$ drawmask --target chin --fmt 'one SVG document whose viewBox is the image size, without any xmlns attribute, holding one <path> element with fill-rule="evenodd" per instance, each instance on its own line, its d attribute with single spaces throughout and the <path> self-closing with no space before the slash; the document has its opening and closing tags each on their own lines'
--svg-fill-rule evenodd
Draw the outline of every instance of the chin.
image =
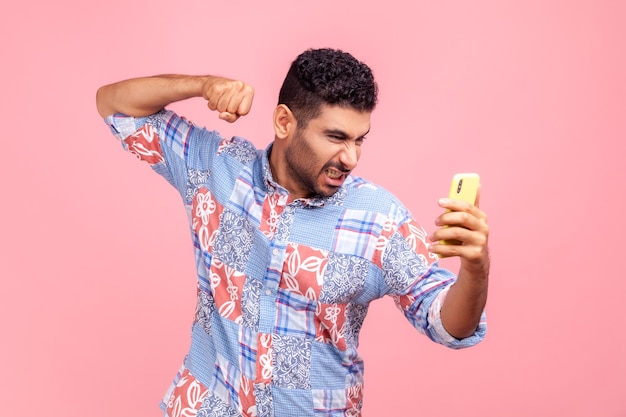
<svg viewBox="0 0 626 417">
<path fill-rule="evenodd" d="M 325 187 L 325 188 L 321 190 L 317 190 L 316 194 L 317 196 L 327 198 L 333 196 L 339 189 L 339 187 Z"/>
</svg>

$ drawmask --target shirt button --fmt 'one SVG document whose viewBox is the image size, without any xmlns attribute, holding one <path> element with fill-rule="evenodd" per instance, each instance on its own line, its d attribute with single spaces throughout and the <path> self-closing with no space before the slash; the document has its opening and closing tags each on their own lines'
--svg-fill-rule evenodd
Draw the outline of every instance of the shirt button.
<svg viewBox="0 0 626 417">
<path fill-rule="evenodd" d="M 279 249 L 275 248 L 272 252 L 274 256 L 278 256 L 280 252 Z"/>
<path fill-rule="evenodd" d="M 268 289 L 265 291 L 265 293 L 268 297 L 269 296 L 272 294 L 272 291 Z"/>
<path fill-rule="evenodd" d="M 257 385 L 259 389 L 264 390 L 266 387 L 265 383 L 260 383 Z"/>
</svg>

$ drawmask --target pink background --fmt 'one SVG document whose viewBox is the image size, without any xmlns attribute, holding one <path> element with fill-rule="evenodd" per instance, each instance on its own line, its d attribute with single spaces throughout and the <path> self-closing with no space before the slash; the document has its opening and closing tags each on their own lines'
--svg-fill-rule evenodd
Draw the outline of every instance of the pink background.
<svg viewBox="0 0 626 417">
<path fill-rule="evenodd" d="M 159 416 L 158 403 L 187 350 L 195 299 L 194 265 L 184 210 L 173 188 L 123 151 L 96 113 L 94 98 L 97 86 L 124 78 L 168 72 L 220 74 L 243 79 L 255 86 L 257 93 L 251 115 L 229 126 L 194 100 L 175 107 L 198 123 L 252 139 L 260 147 L 273 139 L 270 119 L 280 83 L 291 60 L 305 48 L 328 46 L 345 49 L 372 66 L 381 88 L 380 101 L 357 173 L 387 187 L 404 201 L 419 221 L 432 231 L 437 198 L 445 194 L 453 172 L 475 170 L 483 177 L 482 206 L 490 215 L 492 264 L 488 339 L 471 350 L 452 351 L 433 344 L 413 330 L 387 298 L 373 305 L 362 335 L 362 352 L 366 360 L 365 416 L 618 416 L 626 416 L 626 315 L 624 311 L 624 223 L 626 111 L 626 3 L 621 1 L 383 1 L 251 2 L 170 1 L 38 2 L 3 2 L 0 7 L 2 152 L 0 170 L 2 201 L 0 224 L 0 416 Z M 445 265 L 456 269 L 455 260 L 445 260 Z"/>
</svg>

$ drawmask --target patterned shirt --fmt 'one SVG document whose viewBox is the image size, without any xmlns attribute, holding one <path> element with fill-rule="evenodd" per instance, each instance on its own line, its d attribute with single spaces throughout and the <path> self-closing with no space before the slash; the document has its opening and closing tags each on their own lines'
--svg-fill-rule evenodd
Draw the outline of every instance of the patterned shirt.
<svg viewBox="0 0 626 417">
<path fill-rule="evenodd" d="M 251 142 L 241 138 L 224 139 L 217 133 L 201 128 L 168 110 L 141 119 L 118 114 L 105 120 L 126 149 L 147 163 L 179 191 L 188 214 L 197 266 L 197 307 L 192 329 L 190 350 L 161 404 L 166 416 L 264 416 L 361 416 L 364 364 L 358 352 L 359 334 L 370 302 L 389 294 L 413 326 L 434 341 L 455 349 L 474 345 L 484 337 L 486 327 L 484 314 L 475 334 L 459 341 L 444 331 L 439 313 L 445 294 L 456 277 L 438 265 L 437 257 L 426 249 L 427 232 L 414 221 L 406 208 L 392 194 L 358 177 L 349 176 L 339 190 L 329 198 L 295 199 L 272 179 L 268 158 L 272 144 L 265 150 L 257 150 Z"/>
</svg>

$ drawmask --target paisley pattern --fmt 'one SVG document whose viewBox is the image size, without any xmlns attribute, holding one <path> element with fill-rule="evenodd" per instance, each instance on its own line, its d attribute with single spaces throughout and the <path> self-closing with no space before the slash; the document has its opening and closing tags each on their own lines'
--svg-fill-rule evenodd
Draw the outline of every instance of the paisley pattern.
<svg viewBox="0 0 626 417">
<path fill-rule="evenodd" d="M 239 271 L 245 271 L 249 255 L 253 242 L 254 230 L 248 221 L 242 217 L 233 213 L 226 208 L 222 214 L 219 230 L 215 238 L 213 254 L 226 264 Z"/>
<path fill-rule="evenodd" d="M 207 334 L 211 334 L 211 322 L 213 314 L 216 310 L 215 303 L 213 296 L 210 292 L 205 291 L 198 287 L 198 297 L 196 310 L 195 321 Z"/>
<path fill-rule="evenodd" d="M 201 187 L 205 187 L 211 175 L 210 170 L 189 169 L 188 172 L 187 183 L 185 197 L 185 201 L 191 201 Z"/>
<path fill-rule="evenodd" d="M 242 321 L 242 325 L 257 332 L 258 328 L 260 313 L 260 296 L 263 285 L 261 281 L 249 278 L 245 280 L 242 291 L 241 300 Z"/>
<path fill-rule="evenodd" d="M 274 357 L 274 367 L 273 382 L 278 386 L 286 388 L 303 389 L 311 389 L 310 378 L 311 340 L 288 336 L 284 336 L 274 335 L 273 341 Z"/>
<path fill-rule="evenodd" d="M 391 236 L 388 243 L 388 247 L 384 253 L 383 260 L 383 268 L 386 284 L 396 293 L 401 293 L 406 291 L 416 278 L 420 278 L 428 269 L 429 265 L 424 262 L 411 248 L 409 244 L 398 232 Z"/>
<path fill-rule="evenodd" d="M 165 110 L 162 110 L 152 115 L 147 116 L 146 119 L 146 123 L 152 125 L 158 133 L 158 131 L 160 131 L 162 125 L 163 117 L 165 114 Z"/>
<path fill-rule="evenodd" d="M 273 401 L 271 393 L 271 389 L 269 385 L 263 383 L 255 385 L 254 390 L 255 396 L 257 400 L 256 403 L 256 409 L 258 417 L 274 417 L 274 412 Z"/>
<path fill-rule="evenodd" d="M 296 206 L 290 205 L 285 207 L 280 217 L 276 223 L 276 230 L 274 240 L 285 242 L 289 241 L 290 232 L 292 228 L 295 216 Z"/>
<path fill-rule="evenodd" d="M 218 397 L 214 395 L 208 395 L 205 399 L 200 409 L 197 414 L 197 417 L 240 417 L 241 415 L 238 411 L 234 409 Z"/>
<path fill-rule="evenodd" d="M 293 200 L 287 191 L 273 180 L 267 152 L 257 151 L 252 143 L 242 138 L 223 139 L 218 133 L 200 128 L 169 110 L 142 119 L 116 114 L 105 121 L 127 150 L 146 162 L 178 190 L 189 216 L 198 281 L 197 300 L 190 352 L 163 401 L 167 417 L 213 416 L 272 417 L 278 415 L 360 417 L 363 394 L 363 362 L 358 352 L 359 336 L 370 302 L 385 295 L 391 295 L 411 324 L 437 342 L 455 349 L 470 346 L 483 339 L 485 331 L 484 319 L 474 336 L 461 340 L 453 339 L 442 326 L 438 310 L 446 290 L 456 277 L 438 266 L 436 257 L 428 251 L 427 234 L 391 194 L 360 178 L 350 176 L 332 197 Z M 325 374 L 327 366 L 334 369 Z"/>
<path fill-rule="evenodd" d="M 370 263 L 363 258 L 337 253 L 333 253 L 329 255 L 323 288 L 320 294 L 320 301 L 327 303 L 346 303 L 350 300 L 362 290 L 367 276 Z"/>
<path fill-rule="evenodd" d="M 222 153 L 233 157 L 245 166 L 257 158 L 257 151 L 253 144 L 242 138 L 234 137 L 228 140 L 226 139 L 221 142 L 218 151 L 218 155 Z"/>
<path fill-rule="evenodd" d="M 369 306 L 355 303 L 349 303 L 346 308 L 346 323 L 343 334 L 347 346 L 358 346 L 358 338 L 369 307 Z"/>
</svg>

